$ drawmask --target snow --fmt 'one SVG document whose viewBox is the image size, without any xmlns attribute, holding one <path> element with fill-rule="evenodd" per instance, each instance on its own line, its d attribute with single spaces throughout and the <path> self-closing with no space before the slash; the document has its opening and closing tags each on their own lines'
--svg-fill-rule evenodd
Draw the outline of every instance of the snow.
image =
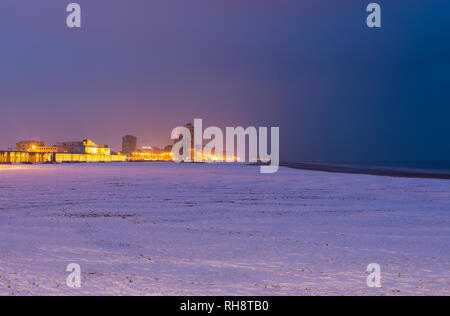
<svg viewBox="0 0 450 316">
<path fill-rule="evenodd" d="M 117 163 L 99 164 L 1 166 L 0 171 L 0 295 L 314 295 L 450 295 L 450 184 L 448 180 L 398 178 L 306 171 L 283 168 L 275 175 L 261 175 L 257 167 L 233 164 Z M 80 264 L 82 271 L 82 288 L 78 289 L 67 288 L 65 268 L 71 263 Z M 371 263 L 379 263 L 382 270 L 382 288 L 367 288 L 365 268 Z"/>
</svg>

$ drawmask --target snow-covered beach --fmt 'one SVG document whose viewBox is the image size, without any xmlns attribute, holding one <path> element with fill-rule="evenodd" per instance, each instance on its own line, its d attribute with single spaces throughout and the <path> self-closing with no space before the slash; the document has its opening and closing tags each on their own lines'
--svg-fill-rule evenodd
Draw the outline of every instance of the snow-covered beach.
<svg viewBox="0 0 450 316">
<path fill-rule="evenodd" d="M 256 167 L 234 164 L 114 163 L 110 164 L 40 165 L 1 166 L 0 171 L 0 295 L 110 295 L 400 295 L 450 295 L 450 184 L 449 180 L 383 177 L 364 175 L 340 174 L 282 168 L 276 175 L 261 175 Z M 66 286 L 66 265 L 76 263 L 82 267 L 82 289 L 71 289 Z M 377 262 L 382 268 L 382 288 L 368 288 L 366 284 L 366 266 Z"/>
</svg>

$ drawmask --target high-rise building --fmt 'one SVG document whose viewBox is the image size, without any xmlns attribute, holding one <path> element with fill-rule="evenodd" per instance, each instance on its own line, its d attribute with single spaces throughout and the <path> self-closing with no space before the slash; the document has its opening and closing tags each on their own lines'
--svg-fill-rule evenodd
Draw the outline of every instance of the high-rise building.
<svg viewBox="0 0 450 316">
<path fill-rule="evenodd" d="M 122 138 L 122 153 L 124 154 L 131 155 L 136 152 L 137 152 L 138 148 L 138 140 L 136 136 L 131 135 L 127 135 Z"/>
<path fill-rule="evenodd" d="M 171 152 L 172 152 L 173 145 L 167 145 L 166 147 L 165 145 L 164 152 L 168 153 Z"/>
<path fill-rule="evenodd" d="M 190 147 L 191 155 L 191 160 L 194 160 L 194 134 L 194 125 L 191 123 L 189 123 L 184 126 L 184 127 L 189 130 L 191 138 L 191 149 Z M 178 137 L 179 138 L 174 140 L 174 144 L 176 144 L 183 139 L 183 135 L 181 135 Z M 184 154 L 181 150 L 180 154 L 182 155 Z"/>
</svg>

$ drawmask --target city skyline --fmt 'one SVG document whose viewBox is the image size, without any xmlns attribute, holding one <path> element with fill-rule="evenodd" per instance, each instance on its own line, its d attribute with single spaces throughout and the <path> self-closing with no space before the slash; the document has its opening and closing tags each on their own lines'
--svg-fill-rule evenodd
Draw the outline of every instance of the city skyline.
<svg viewBox="0 0 450 316">
<path fill-rule="evenodd" d="M 0 148 L 0 150 L 13 150 L 13 151 L 17 150 L 17 145 L 23 142 L 41 142 L 45 143 L 45 146 L 52 147 L 56 147 L 58 143 L 65 142 L 77 142 L 77 140 L 65 140 L 59 139 L 55 137 L 52 139 L 56 139 L 56 141 L 47 141 L 46 139 L 42 139 L 38 138 L 28 137 L 29 138 L 19 139 L 13 143 L 12 141 L 10 146 L 4 148 Z M 172 144 L 174 140 L 170 140 L 164 145 L 157 145 L 151 142 L 147 143 L 141 143 L 140 138 L 136 135 L 138 142 L 138 149 L 159 148 L 163 149 Z M 99 141 L 99 143 L 103 143 L 114 152 L 122 152 L 122 137 L 124 136 L 120 137 L 121 141 L 119 148 L 114 148 L 110 145 L 106 143 Z M 95 137 L 78 137 L 79 141 L 83 140 L 87 140 L 98 139 Z M 129 134 L 125 136 L 135 136 L 130 134 Z"/>
</svg>

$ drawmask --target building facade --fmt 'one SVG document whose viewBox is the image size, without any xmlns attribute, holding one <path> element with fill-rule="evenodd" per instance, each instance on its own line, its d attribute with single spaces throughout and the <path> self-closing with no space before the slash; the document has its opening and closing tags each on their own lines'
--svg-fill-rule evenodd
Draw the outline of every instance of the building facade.
<svg viewBox="0 0 450 316">
<path fill-rule="evenodd" d="M 52 153 L 57 151 L 57 150 L 56 146 L 47 146 L 47 144 L 43 141 L 38 141 L 33 140 L 29 141 L 22 141 L 17 143 L 16 146 L 16 151 L 21 152 L 31 152 L 48 153 Z"/>
<path fill-rule="evenodd" d="M 45 153 L 35 152 L 13 151 L 0 151 L 0 163 L 44 163 L 53 162 L 55 153 Z"/>
<path fill-rule="evenodd" d="M 108 155 L 112 154 L 110 148 L 106 145 L 101 145 L 97 144 L 91 140 L 87 139 L 80 142 L 58 142 L 56 145 L 58 154 L 59 153 L 82 154 L 91 154 Z"/>
<path fill-rule="evenodd" d="M 58 142 L 56 146 L 51 147 L 47 146 L 45 142 L 39 141 L 24 141 L 16 144 L 17 151 L 0 151 L 0 163 L 62 163 L 66 162 L 70 163 L 79 162 L 123 162 L 128 160 L 127 155 L 115 154 L 111 154 L 111 149 L 106 145 L 101 145 L 97 144 L 91 140 L 87 139 L 81 142 Z"/>
<path fill-rule="evenodd" d="M 122 152 L 123 154 L 132 155 L 138 151 L 138 140 L 136 136 L 131 135 L 127 135 L 122 138 Z"/>
</svg>

